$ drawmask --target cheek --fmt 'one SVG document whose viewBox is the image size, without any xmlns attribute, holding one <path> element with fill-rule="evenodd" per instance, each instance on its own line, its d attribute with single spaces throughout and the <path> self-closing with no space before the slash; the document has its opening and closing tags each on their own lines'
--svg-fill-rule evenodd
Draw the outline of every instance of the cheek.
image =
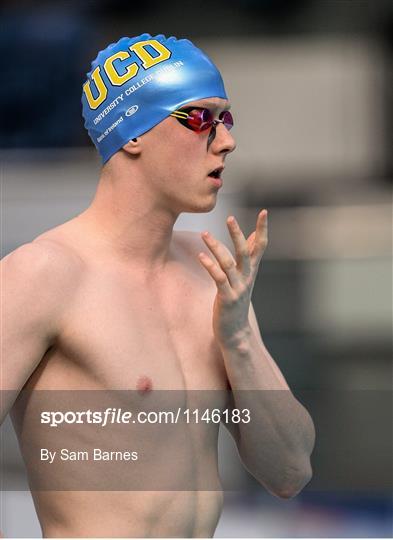
<svg viewBox="0 0 393 540">
<path fill-rule="evenodd" d="M 154 165 L 155 172 L 160 171 L 159 175 L 166 179 L 181 177 L 185 179 L 198 177 L 204 173 L 207 150 L 207 136 L 204 134 L 198 134 L 184 128 L 182 130 L 176 129 L 179 126 L 172 126 L 171 129 L 164 129 L 164 125 L 155 131 L 154 136 L 149 142 L 153 151 L 154 156 L 150 163 Z"/>
<path fill-rule="evenodd" d="M 179 141 L 175 154 L 178 166 L 180 166 L 191 173 L 198 174 L 203 171 L 206 164 L 207 144 L 207 139 L 202 135 L 191 132 L 190 136 L 184 137 L 181 142 Z"/>
</svg>

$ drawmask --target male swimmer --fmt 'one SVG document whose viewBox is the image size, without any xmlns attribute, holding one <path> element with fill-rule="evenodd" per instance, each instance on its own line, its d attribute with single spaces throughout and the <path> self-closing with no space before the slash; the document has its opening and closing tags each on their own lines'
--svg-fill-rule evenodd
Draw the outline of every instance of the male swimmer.
<svg viewBox="0 0 393 540">
<path fill-rule="evenodd" d="M 15 250 L 3 260 L 2 390 L 2 419 L 10 410 L 30 478 L 37 474 L 25 453 L 39 445 L 28 398 L 36 390 L 137 390 L 143 397 L 157 390 L 231 390 L 232 396 L 224 421 L 236 441 L 243 463 L 260 484 L 276 497 L 293 497 L 309 482 L 312 472 L 309 459 L 314 445 L 314 427 L 309 414 L 293 395 L 279 369 L 263 343 L 250 299 L 259 264 L 267 244 L 267 210 L 259 212 L 255 231 L 246 239 L 233 215 L 226 222 L 233 243 L 235 256 L 207 230 L 199 234 L 172 230 L 181 212 L 210 212 L 215 206 L 227 157 L 236 147 L 231 131 L 234 121 L 221 75 L 208 56 L 187 39 L 145 34 L 131 38 L 124 37 L 99 53 L 83 87 L 82 100 L 85 125 L 104 163 L 93 202 L 83 213 Z M 57 480 L 69 488 L 32 491 L 43 534 L 47 537 L 212 537 L 222 509 L 222 491 L 208 488 L 207 478 L 218 482 L 217 459 L 218 423 L 200 423 L 198 437 L 187 437 L 178 445 L 177 434 L 161 438 L 158 450 L 140 428 L 138 442 L 153 459 L 150 466 L 167 473 L 168 488 L 127 490 L 116 476 L 111 478 L 111 489 L 70 489 L 69 474 L 59 466 Z M 253 409 L 252 423 L 227 421 L 229 409 Z M 191 454 L 192 461 L 171 459 L 174 445 Z M 184 478 L 199 489 L 176 489 L 176 478 Z M 22 401 L 20 389 L 29 391 Z"/>
</svg>

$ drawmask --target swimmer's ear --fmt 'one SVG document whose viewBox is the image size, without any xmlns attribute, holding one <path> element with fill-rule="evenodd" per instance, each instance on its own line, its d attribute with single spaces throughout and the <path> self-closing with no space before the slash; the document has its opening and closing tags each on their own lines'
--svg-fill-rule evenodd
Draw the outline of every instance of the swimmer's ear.
<svg viewBox="0 0 393 540">
<path fill-rule="evenodd" d="M 126 153 L 130 154 L 135 156 L 140 154 L 141 150 L 140 138 L 133 138 L 133 139 L 126 143 L 122 148 Z"/>
</svg>

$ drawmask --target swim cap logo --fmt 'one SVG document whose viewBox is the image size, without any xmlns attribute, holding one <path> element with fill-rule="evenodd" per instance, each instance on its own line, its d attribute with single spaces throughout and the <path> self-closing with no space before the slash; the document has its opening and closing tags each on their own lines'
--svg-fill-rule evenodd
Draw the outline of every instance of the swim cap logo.
<svg viewBox="0 0 393 540">
<path fill-rule="evenodd" d="M 153 66 L 170 58 L 172 53 L 167 47 L 157 40 L 153 39 L 138 42 L 128 47 L 131 52 L 125 51 L 119 51 L 108 57 L 102 66 L 98 66 L 93 71 L 90 78 L 83 86 L 83 90 L 90 108 L 94 110 L 98 108 L 105 100 L 108 94 L 108 90 L 102 77 L 101 70 L 102 67 L 110 82 L 114 86 L 120 86 L 136 76 L 141 67 L 146 70 Z M 126 66 L 121 63 L 131 58 L 131 53 L 134 53 L 142 63 L 140 67 L 136 62 L 134 62 Z M 159 55 L 153 57 L 146 48 L 149 46 L 154 49 Z M 94 97 L 91 85 L 92 81 L 95 85 L 95 91 L 96 97 Z M 121 74 L 118 67 L 125 69 L 125 73 Z"/>
<path fill-rule="evenodd" d="M 127 117 L 131 116 L 137 112 L 139 108 L 138 105 L 134 105 L 128 109 L 127 110 L 125 114 Z"/>
</svg>

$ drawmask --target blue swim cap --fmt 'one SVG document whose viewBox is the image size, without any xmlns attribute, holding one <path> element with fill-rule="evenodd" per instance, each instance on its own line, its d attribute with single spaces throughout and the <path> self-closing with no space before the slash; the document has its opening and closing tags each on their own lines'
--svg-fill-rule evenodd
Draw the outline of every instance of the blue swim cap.
<svg viewBox="0 0 393 540">
<path fill-rule="evenodd" d="M 170 113 L 189 102 L 210 97 L 227 98 L 222 78 L 217 68 L 207 56 L 189 40 L 172 37 L 167 38 L 163 35 L 152 36 L 146 33 L 132 38 L 124 37 L 100 52 L 92 64 L 92 69 L 87 75 L 87 80 L 83 86 L 82 103 L 85 126 L 104 163 L 125 144 L 132 139 L 141 135 L 169 116 Z"/>
</svg>

